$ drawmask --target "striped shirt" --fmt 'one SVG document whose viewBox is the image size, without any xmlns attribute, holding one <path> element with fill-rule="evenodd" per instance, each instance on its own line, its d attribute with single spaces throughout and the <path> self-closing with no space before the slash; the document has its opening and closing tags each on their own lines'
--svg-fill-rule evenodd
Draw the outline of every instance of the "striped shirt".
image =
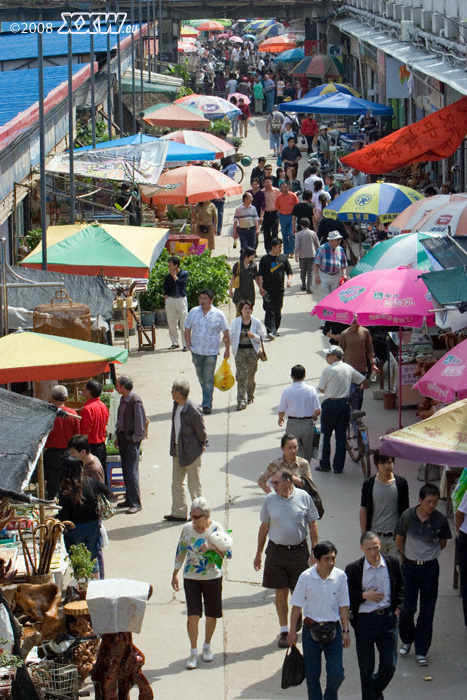
<svg viewBox="0 0 467 700">
<path fill-rule="evenodd" d="M 258 214 L 256 208 L 252 205 L 245 207 L 244 205 L 240 205 L 235 209 L 234 220 L 237 224 L 238 228 L 243 229 L 249 229 L 255 226 L 255 222 L 259 220 Z"/>
<path fill-rule="evenodd" d="M 346 255 L 343 249 L 339 244 L 334 251 L 331 247 L 329 241 L 319 247 L 314 260 L 315 264 L 319 265 L 320 270 L 328 274 L 337 274 L 341 269 L 345 269 L 347 265 L 347 260 Z"/>
</svg>

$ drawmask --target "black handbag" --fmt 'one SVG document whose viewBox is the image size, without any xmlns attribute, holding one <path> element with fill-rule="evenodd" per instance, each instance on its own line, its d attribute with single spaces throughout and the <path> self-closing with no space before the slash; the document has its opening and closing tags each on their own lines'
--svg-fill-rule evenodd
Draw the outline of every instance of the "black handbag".
<svg viewBox="0 0 467 700">
<path fill-rule="evenodd" d="M 290 687 L 297 686 L 301 684 L 305 678 L 304 662 L 302 654 L 295 645 L 287 649 L 282 668 L 281 685 L 282 690 Z"/>
<path fill-rule="evenodd" d="M 324 509 L 320 495 L 314 483 L 304 476 L 300 476 L 304 484 L 303 489 L 309 494 L 313 501 L 318 513 L 320 519 L 324 516 Z"/>
</svg>

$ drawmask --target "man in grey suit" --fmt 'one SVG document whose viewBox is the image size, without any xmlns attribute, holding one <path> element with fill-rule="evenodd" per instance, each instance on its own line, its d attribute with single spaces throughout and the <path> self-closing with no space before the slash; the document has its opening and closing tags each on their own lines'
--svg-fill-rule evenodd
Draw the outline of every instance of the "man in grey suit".
<svg viewBox="0 0 467 700">
<path fill-rule="evenodd" d="M 163 517 L 170 522 L 178 521 L 187 522 L 187 505 L 184 487 L 185 477 L 192 501 L 202 495 L 200 478 L 201 456 L 207 444 L 203 413 L 201 408 L 188 398 L 190 389 L 188 381 L 182 379 L 174 382 L 172 388 L 172 395 L 174 402 L 172 416 L 172 425 L 170 447 L 170 454 L 173 458 L 172 505 L 171 513 Z"/>
</svg>

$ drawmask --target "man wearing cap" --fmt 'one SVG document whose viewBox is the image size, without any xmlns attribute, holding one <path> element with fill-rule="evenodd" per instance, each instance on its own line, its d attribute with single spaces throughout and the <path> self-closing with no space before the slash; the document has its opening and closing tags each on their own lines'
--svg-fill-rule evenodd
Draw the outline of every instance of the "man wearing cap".
<svg viewBox="0 0 467 700">
<path fill-rule="evenodd" d="M 367 388 L 368 384 L 366 378 L 352 367 L 342 361 L 344 353 L 340 347 L 334 346 L 326 351 L 326 360 L 328 366 L 324 369 L 318 384 L 318 391 L 324 394 L 321 404 L 321 423 L 320 462 L 317 471 L 331 472 L 330 455 L 330 442 L 333 431 L 335 432 L 336 446 L 332 467 L 335 474 L 343 473 L 346 453 L 346 434 L 350 416 L 349 396 L 352 382 L 356 384 L 361 389 Z"/>
<path fill-rule="evenodd" d="M 80 433 L 80 421 L 77 413 L 74 409 L 66 407 L 66 402 L 68 398 L 68 391 L 66 387 L 62 385 L 57 385 L 52 388 L 50 401 L 57 409 L 61 409 L 68 414 L 62 417 L 56 416 L 53 427 L 47 438 L 44 451 L 44 473 L 47 486 L 46 493 L 49 500 L 53 499 L 58 495 L 60 487 L 61 470 L 61 466 L 64 459 L 69 454 L 67 445 L 70 438 L 74 435 Z"/>
<path fill-rule="evenodd" d="M 347 262 L 346 254 L 340 244 L 342 240 L 342 235 L 336 230 L 330 232 L 328 236 L 328 241 L 319 247 L 315 257 L 313 267 L 316 286 L 322 285 L 323 296 L 325 296 L 338 287 L 340 278 L 347 279 L 346 272 Z"/>
</svg>

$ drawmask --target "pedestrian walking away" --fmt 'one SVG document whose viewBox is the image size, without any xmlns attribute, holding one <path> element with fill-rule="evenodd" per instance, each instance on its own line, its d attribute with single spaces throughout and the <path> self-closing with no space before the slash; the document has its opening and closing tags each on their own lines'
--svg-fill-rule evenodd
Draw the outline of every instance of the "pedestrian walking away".
<svg viewBox="0 0 467 700">
<path fill-rule="evenodd" d="M 117 377 L 116 388 L 121 397 L 117 417 L 115 446 L 119 448 L 122 464 L 122 469 L 126 492 L 124 501 L 118 504 L 117 507 L 128 507 L 127 514 L 134 514 L 142 509 L 139 480 L 140 446 L 146 432 L 146 416 L 141 398 L 133 390 L 133 380 L 127 376 Z"/>
<path fill-rule="evenodd" d="M 205 639 L 202 651 L 202 661 L 212 662 L 214 657 L 211 647 L 211 640 L 215 631 L 217 620 L 222 617 L 222 563 L 225 558 L 231 558 L 232 554 L 230 546 L 227 550 L 217 548 L 213 542 L 228 544 L 229 536 L 225 533 L 221 524 L 211 519 L 211 506 L 205 498 L 200 497 L 195 499 L 191 505 L 190 514 L 191 521 L 183 527 L 177 547 L 171 585 L 177 593 L 180 589 L 178 578 L 179 572 L 183 566 L 184 589 L 187 606 L 187 630 L 190 643 L 190 655 L 186 663 L 187 669 L 192 670 L 198 667 L 199 656 L 197 646 L 199 623 L 203 613 L 203 606 L 206 618 L 205 629 Z M 219 564 L 206 556 L 206 552 L 213 552 L 218 555 Z"/>
<path fill-rule="evenodd" d="M 365 479 L 362 486 L 360 513 L 360 526 L 362 534 L 369 530 L 375 531 L 381 542 L 380 550 L 382 555 L 390 555 L 401 559 L 401 555 L 395 544 L 395 532 L 399 519 L 403 512 L 409 508 L 409 492 L 407 480 L 403 477 L 393 473 L 395 459 L 391 456 L 382 454 L 376 449 L 373 455 L 373 460 L 377 470 L 377 474 Z"/>
<path fill-rule="evenodd" d="M 234 264 L 232 268 L 232 275 L 229 287 L 229 295 L 232 299 L 236 307 L 236 316 L 239 317 L 240 313 L 239 305 L 242 300 L 248 300 L 253 310 L 255 299 L 255 282 L 259 289 L 258 273 L 258 268 L 255 262 L 256 252 L 254 248 L 247 247 L 242 252 L 241 259 Z"/>
<path fill-rule="evenodd" d="M 349 364 L 360 373 L 368 377 L 372 373 L 378 374 L 378 368 L 375 362 L 375 355 L 372 341 L 370 333 L 368 329 L 359 325 L 356 315 L 350 326 L 340 334 L 339 346 L 343 349 L 344 353 L 343 362 Z M 351 387 L 351 407 L 356 410 L 361 410 L 363 402 L 363 391 L 359 390 L 354 383 Z"/>
<path fill-rule="evenodd" d="M 368 382 L 364 376 L 342 361 L 343 357 L 343 350 L 337 346 L 333 346 L 326 351 L 327 367 L 324 369 L 318 384 L 318 391 L 324 394 L 321 404 L 321 423 L 320 462 L 316 470 L 323 472 L 331 472 L 330 455 L 330 442 L 333 431 L 335 433 L 336 447 L 333 462 L 333 471 L 337 474 L 342 473 L 345 464 L 346 448 L 346 436 L 350 415 L 349 396 L 352 382 L 356 383 L 360 388 L 367 388 Z"/>
<path fill-rule="evenodd" d="M 192 353 L 192 359 L 202 391 L 202 409 L 204 414 L 210 414 L 212 410 L 212 403 L 214 384 L 214 376 L 219 348 L 219 334 L 222 333 L 222 339 L 225 346 L 224 359 L 228 359 L 230 352 L 230 343 L 227 320 L 223 312 L 213 306 L 214 293 L 209 289 L 205 289 L 200 292 L 199 299 L 199 306 L 193 308 L 189 313 L 185 322 L 185 338 L 187 347 Z"/>
<path fill-rule="evenodd" d="M 314 259 L 319 246 L 319 242 L 316 233 L 310 229 L 310 220 L 304 216 L 299 222 L 300 228 L 296 234 L 294 230 L 295 240 L 295 246 L 294 250 L 295 260 L 299 263 L 301 283 L 301 291 L 305 291 L 312 294 L 313 267 Z"/>
<path fill-rule="evenodd" d="M 404 584 L 399 562 L 395 557 L 381 555 L 381 541 L 375 532 L 369 531 L 361 534 L 360 543 L 364 556 L 346 567 L 350 599 L 350 620 L 355 632 L 357 655 L 360 673 L 362 700 L 382 700 L 383 692 L 394 676 L 397 658 L 397 626 L 403 599 Z M 377 669 L 375 674 L 375 646 L 379 654 Z"/>
<path fill-rule="evenodd" d="M 335 567 L 337 548 L 330 540 L 316 543 L 313 550 L 314 564 L 300 575 L 291 600 L 292 608 L 290 622 L 290 631 L 287 638 L 288 645 L 296 645 L 298 628 L 303 615 L 303 631 L 302 636 L 304 664 L 308 693 L 308 700 L 337 700 L 339 689 L 344 679 L 343 656 L 343 649 L 350 647 L 349 612 L 349 596 L 346 573 Z M 321 658 L 324 653 L 326 664 L 326 683 L 323 695 L 320 681 L 321 671 Z"/>
<path fill-rule="evenodd" d="M 183 351 L 187 350 L 185 339 L 185 333 L 184 324 L 188 314 L 187 293 L 188 271 L 180 269 L 181 260 L 176 256 L 172 256 L 168 262 L 169 271 L 164 280 L 164 293 L 165 307 L 171 343 L 170 350 L 174 350 L 179 348 L 179 331 L 180 334 Z"/>
<path fill-rule="evenodd" d="M 416 660 L 419 666 L 428 666 L 427 654 L 431 645 L 433 629 L 433 621 L 438 593 L 439 571 L 438 557 L 452 535 L 447 519 L 436 509 L 439 501 L 439 490 L 436 485 L 428 483 L 420 488 L 418 505 L 405 511 L 400 518 L 396 530 L 396 545 L 403 556 L 402 569 L 404 580 L 404 600 L 399 623 L 399 632 L 402 643 L 399 652 L 401 656 L 406 656 L 414 643 Z M 414 619 L 417 608 L 419 598 L 419 612 L 416 624 Z"/>
<path fill-rule="evenodd" d="M 284 422 L 285 414 L 287 417 L 286 432 L 296 436 L 298 443 L 298 455 L 310 462 L 313 456 L 314 424 L 321 412 L 318 396 L 316 389 L 305 384 L 306 370 L 302 365 L 298 364 L 291 368 L 292 384 L 283 391 L 278 408 L 278 423 L 281 428 Z"/>
<path fill-rule="evenodd" d="M 170 443 L 170 454 L 172 458 L 172 506 L 170 514 L 163 516 L 166 521 L 187 521 L 187 504 L 185 495 L 184 484 L 186 478 L 189 492 L 192 500 L 202 495 L 202 490 L 200 478 L 201 458 L 207 443 L 203 414 L 202 410 L 189 398 L 190 386 L 188 381 L 182 379 L 174 382 L 172 386 L 172 397 L 174 402 L 172 413 L 172 423 Z"/>
<path fill-rule="evenodd" d="M 278 646 L 285 649 L 288 645 L 287 638 L 289 630 L 288 623 L 288 592 L 294 590 L 300 574 L 307 569 L 310 556 L 307 543 L 307 535 L 309 530 L 312 548 L 318 543 L 317 510 L 310 496 L 304 490 L 293 487 L 293 474 L 288 469 L 280 469 L 272 475 L 271 482 L 275 493 L 269 493 L 264 500 L 260 515 L 261 525 L 259 529 L 257 550 L 254 562 L 255 572 L 262 568 L 262 556 L 266 541 L 269 536 L 262 584 L 264 588 L 275 588 L 275 602 L 280 628 Z"/>
<path fill-rule="evenodd" d="M 287 276 L 287 287 L 290 287 L 292 282 L 292 270 L 287 256 L 281 253 L 282 247 L 282 241 L 278 238 L 273 238 L 271 242 L 271 251 L 261 258 L 259 266 L 259 285 L 260 293 L 263 298 L 263 308 L 265 312 L 265 325 L 269 340 L 272 340 L 279 335 L 278 331 L 281 323 L 284 292 L 284 282 L 286 274 Z"/>
</svg>

